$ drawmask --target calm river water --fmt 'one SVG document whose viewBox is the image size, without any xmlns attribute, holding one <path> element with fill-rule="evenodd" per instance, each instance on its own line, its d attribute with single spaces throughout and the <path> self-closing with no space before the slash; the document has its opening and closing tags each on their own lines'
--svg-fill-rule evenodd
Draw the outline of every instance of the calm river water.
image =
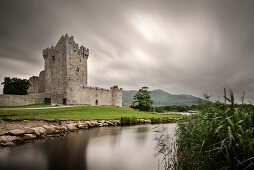
<svg viewBox="0 0 254 170">
<path fill-rule="evenodd" d="M 156 156 L 157 151 L 155 137 L 160 135 L 154 129 L 159 125 L 139 125 L 137 126 L 111 127 L 96 128 L 88 130 L 80 130 L 77 132 L 71 133 L 63 137 L 52 139 L 47 139 L 33 143 L 28 143 L 14 147 L 0 148 L 0 170 L 10 169 L 29 170 L 31 169 L 36 170 L 44 170 L 48 169 L 53 170 L 59 169 L 61 170 L 65 169 L 104 170 L 156 170 L 160 167 L 162 167 L 161 163 L 161 156 Z M 176 124 L 164 124 L 158 126 L 165 128 L 168 134 L 173 136 Z"/>
</svg>

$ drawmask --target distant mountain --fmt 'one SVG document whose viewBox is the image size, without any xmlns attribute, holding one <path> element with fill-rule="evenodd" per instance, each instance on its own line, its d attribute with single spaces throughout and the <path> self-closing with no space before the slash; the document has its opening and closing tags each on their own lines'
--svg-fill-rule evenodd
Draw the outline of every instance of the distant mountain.
<svg viewBox="0 0 254 170">
<path fill-rule="evenodd" d="M 166 92 L 162 90 L 158 89 L 159 90 L 155 90 L 151 91 L 151 96 L 153 101 L 154 99 L 154 104 L 152 105 L 156 107 L 160 106 L 179 105 L 195 105 L 203 103 L 206 103 L 207 101 L 197 97 L 189 95 L 184 94 L 182 95 L 174 95 Z M 128 91 L 123 91 L 123 106 L 130 106 L 132 102 L 133 96 L 138 92 L 135 90 L 132 90 Z"/>
<path fill-rule="evenodd" d="M 133 96 L 138 92 L 136 90 L 124 91 L 123 89 L 123 93 L 122 100 L 123 106 L 130 106 L 132 102 Z"/>
</svg>

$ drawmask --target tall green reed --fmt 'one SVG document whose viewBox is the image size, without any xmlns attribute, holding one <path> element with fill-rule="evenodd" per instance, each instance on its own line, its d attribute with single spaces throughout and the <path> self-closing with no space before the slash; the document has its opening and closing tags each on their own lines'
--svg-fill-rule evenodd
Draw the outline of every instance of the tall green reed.
<svg viewBox="0 0 254 170">
<path fill-rule="evenodd" d="M 187 116 L 181 121 L 178 124 L 176 132 L 176 141 L 177 147 L 175 164 L 173 169 L 252 169 L 254 165 L 254 109 L 253 105 L 248 105 L 244 104 L 245 91 L 241 98 L 242 104 L 236 104 L 233 92 L 230 88 L 228 97 L 225 88 L 224 95 L 225 103 L 210 104 L 203 106 L 199 113 Z M 169 151 L 173 148 L 167 148 Z M 164 169 L 170 169 L 169 167 Z"/>
</svg>

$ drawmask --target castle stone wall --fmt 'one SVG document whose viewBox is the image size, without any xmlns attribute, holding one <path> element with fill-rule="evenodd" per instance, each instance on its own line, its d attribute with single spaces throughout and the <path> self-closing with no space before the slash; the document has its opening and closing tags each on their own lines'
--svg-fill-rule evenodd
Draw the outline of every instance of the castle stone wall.
<svg viewBox="0 0 254 170">
<path fill-rule="evenodd" d="M 44 50 L 43 51 L 43 55 L 45 62 L 45 92 L 52 95 L 50 97 L 53 104 L 62 104 L 63 102 L 63 98 L 66 98 L 65 89 L 66 89 L 67 79 L 67 61 L 66 55 L 67 51 L 66 49 L 67 43 L 66 39 L 70 38 L 66 34 L 66 37 L 62 36 L 55 47 L 53 46 Z"/>
<path fill-rule="evenodd" d="M 67 103 L 70 104 L 81 104 L 80 95 L 80 93 L 84 93 L 85 90 L 81 87 L 87 87 L 87 61 L 89 54 L 89 50 L 83 46 L 79 46 L 74 40 L 73 36 L 69 37 L 71 38 L 67 38 L 67 43 L 66 47 L 67 49 L 67 86 L 66 90 L 67 98 Z M 88 104 L 83 102 L 82 102 L 82 104 Z"/>
<path fill-rule="evenodd" d="M 122 105 L 122 89 L 115 88 L 107 89 L 96 87 L 90 87 L 80 86 L 80 87 L 77 91 L 73 91 L 68 93 L 67 98 L 68 99 L 67 104 L 79 104 L 98 105 L 112 105 L 121 107 Z"/>
<path fill-rule="evenodd" d="M 0 97 L 0 106 L 20 106 L 34 104 L 43 104 L 43 103 L 44 97 L 43 99 L 43 94 L 39 94 L 23 95 L 9 95 L 1 94 Z"/>
<path fill-rule="evenodd" d="M 29 80 L 30 85 L 31 85 L 28 90 L 28 93 L 38 93 L 39 89 L 38 91 L 39 87 L 39 77 L 37 76 L 32 76 L 34 77 L 30 77 Z"/>
<path fill-rule="evenodd" d="M 38 93 L 44 93 L 45 91 L 45 70 L 44 70 L 40 72 L 39 77 L 39 81 L 38 79 L 39 82 Z"/>
<path fill-rule="evenodd" d="M 79 94 L 79 99 L 81 104 L 98 105 L 112 105 L 112 92 L 111 90 L 95 87 L 82 87 Z"/>
</svg>

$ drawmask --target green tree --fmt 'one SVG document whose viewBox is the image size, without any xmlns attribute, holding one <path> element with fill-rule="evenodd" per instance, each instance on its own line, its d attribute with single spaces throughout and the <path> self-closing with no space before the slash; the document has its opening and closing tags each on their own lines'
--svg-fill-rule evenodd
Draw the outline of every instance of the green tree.
<svg viewBox="0 0 254 170">
<path fill-rule="evenodd" d="M 4 85 L 3 92 L 3 94 L 9 94 L 22 95 L 26 95 L 27 93 L 27 91 L 30 85 L 29 81 L 27 79 L 23 79 L 15 78 L 5 77 L 4 80 L 4 82 L 0 83 Z"/>
<path fill-rule="evenodd" d="M 151 98 L 150 91 L 148 91 L 148 87 L 142 87 L 133 97 L 133 101 L 131 107 L 136 109 L 140 109 L 142 111 L 151 111 L 152 109 L 153 100 Z"/>
</svg>

